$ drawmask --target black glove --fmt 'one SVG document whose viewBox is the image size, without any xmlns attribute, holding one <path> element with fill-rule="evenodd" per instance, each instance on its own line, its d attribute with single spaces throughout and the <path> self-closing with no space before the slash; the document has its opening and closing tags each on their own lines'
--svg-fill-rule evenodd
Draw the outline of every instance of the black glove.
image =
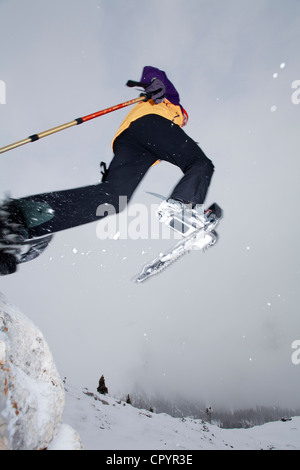
<svg viewBox="0 0 300 470">
<path fill-rule="evenodd" d="M 151 83 L 151 84 L 145 87 L 146 94 L 157 104 L 163 102 L 165 97 L 166 88 L 164 84 L 160 79 L 156 78 L 154 78 Z"/>
<path fill-rule="evenodd" d="M 157 104 L 163 102 L 165 97 L 166 89 L 165 85 L 164 84 L 160 79 L 156 78 L 155 78 L 153 79 L 152 79 L 151 83 L 147 85 L 142 83 L 143 82 L 132 81 L 134 80 L 128 80 L 126 84 L 128 87 L 132 87 L 139 86 L 144 88 L 146 93 L 146 100 L 151 99 Z"/>
</svg>

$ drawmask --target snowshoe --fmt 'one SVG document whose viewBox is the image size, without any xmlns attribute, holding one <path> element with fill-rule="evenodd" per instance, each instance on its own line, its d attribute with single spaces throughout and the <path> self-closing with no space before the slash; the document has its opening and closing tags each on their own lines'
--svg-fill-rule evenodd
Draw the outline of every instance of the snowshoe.
<svg viewBox="0 0 300 470">
<path fill-rule="evenodd" d="M 162 203 L 158 211 L 158 215 L 162 221 L 168 225 L 172 229 L 181 234 L 183 238 L 166 252 L 162 253 L 148 264 L 144 265 L 139 275 L 132 279 L 137 283 L 141 283 L 148 279 L 152 276 L 158 274 L 168 267 L 184 255 L 193 250 L 200 250 L 204 251 L 215 244 L 218 238 L 215 228 L 222 216 L 222 209 L 216 204 L 214 204 L 202 214 L 196 214 L 193 209 L 188 209 L 184 215 L 183 207 L 176 204 L 173 207 L 173 201 L 171 201 L 171 205 Z"/>
</svg>

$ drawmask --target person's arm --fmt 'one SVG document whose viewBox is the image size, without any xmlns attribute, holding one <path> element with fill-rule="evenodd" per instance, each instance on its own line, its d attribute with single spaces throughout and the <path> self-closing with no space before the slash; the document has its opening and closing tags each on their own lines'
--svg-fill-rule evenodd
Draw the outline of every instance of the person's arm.
<svg viewBox="0 0 300 470">
<path fill-rule="evenodd" d="M 157 84 L 158 90 L 161 85 L 159 82 L 154 83 L 156 79 L 163 83 L 165 88 L 164 93 L 164 97 L 168 100 L 175 105 L 180 105 L 180 98 L 178 93 L 174 86 L 167 77 L 166 72 L 162 71 L 157 68 L 150 66 L 145 66 L 142 73 L 141 82 L 145 85 L 149 85 L 153 87 Z"/>
</svg>

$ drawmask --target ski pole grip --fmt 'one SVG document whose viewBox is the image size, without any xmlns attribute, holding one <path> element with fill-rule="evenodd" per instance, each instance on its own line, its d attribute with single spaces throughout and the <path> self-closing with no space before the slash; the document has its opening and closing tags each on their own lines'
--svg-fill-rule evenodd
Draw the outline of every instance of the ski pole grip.
<svg viewBox="0 0 300 470">
<path fill-rule="evenodd" d="M 130 87 L 134 87 L 138 86 L 144 88 L 145 88 L 145 93 L 140 94 L 140 96 L 145 96 L 145 101 L 147 101 L 152 98 L 152 94 L 153 95 L 163 90 L 162 89 L 162 88 L 159 89 L 151 92 L 147 92 L 147 87 L 151 84 L 146 84 L 144 83 L 131 80 L 128 80 L 126 84 L 126 86 Z"/>
<path fill-rule="evenodd" d="M 139 86 L 144 88 L 145 86 L 146 85 L 141 82 L 134 81 L 132 80 L 128 80 L 126 84 L 126 86 L 131 87 Z"/>
<path fill-rule="evenodd" d="M 131 80 L 128 80 L 126 84 L 128 87 L 132 87 L 139 86 L 144 88 L 148 88 L 146 87 L 149 86 L 149 84 L 143 84 L 143 83 Z M 145 97 L 145 101 L 147 101 L 152 98 L 152 95 L 162 91 L 162 88 L 159 89 L 151 92 L 147 92 L 147 90 L 145 90 L 145 93 L 141 93 L 140 96 L 144 96 Z"/>
<path fill-rule="evenodd" d="M 149 85 L 144 83 L 132 80 L 128 80 L 126 84 L 126 86 L 131 87 L 140 87 L 145 88 Z M 145 97 L 145 101 L 149 101 L 147 100 L 151 99 L 151 93 L 149 93 L 145 92 L 140 94 L 141 98 L 143 96 Z"/>
</svg>

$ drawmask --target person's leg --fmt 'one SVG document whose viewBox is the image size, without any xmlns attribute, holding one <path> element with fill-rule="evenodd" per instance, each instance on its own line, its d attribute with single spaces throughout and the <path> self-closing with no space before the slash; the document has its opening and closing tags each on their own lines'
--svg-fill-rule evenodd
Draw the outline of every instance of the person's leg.
<svg viewBox="0 0 300 470">
<path fill-rule="evenodd" d="M 131 123 L 130 127 L 116 139 L 114 147 L 115 155 L 109 168 L 107 177 L 104 183 L 78 188 L 35 195 L 12 201 L 17 208 L 14 222 L 22 224 L 25 220 L 30 237 L 41 236 L 99 220 L 96 209 L 103 204 L 112 204 L 117 212 L 121 209 L 119 205 L 119 196 L 127 196 L 128 201 L 139 183 L 151 165 L 158 159 L 165 160 L 180 167 L 184 174 L 181 180 L 171 194 L 171 198 L 177 199 L 185 203 L 203 204 L 213 171 L 213 165 L 198 146 L 179 126 L 164 118 L 156 115 L 147 115 Z"/>
<path fill-rule="evenodd" d="M 132 123 L 128 131 L 139 145 L 158 159 L 167 161 L 178 166 L 183 171 L 184 175 L 172 192 L 170 198 L 176 199 L 188 204 L 203 204 L 205 199 L 214 170 L 214 166 L 195 141 L 188 136 L 179 126 L 160 116 L 156 115 L 147 115 Z"/>
<path fill-rule="evenodd" d="M 41 236 L 92 222 L 101 219 L 97 214 L 97 208 L 103 204 L 110 204 L 114 206 L 116 213 L 125 208 L 119 206 L 119 196 L 126 196 L 128 202 L 134 191 L 148 169 L 155 162 L 155 157 L 132 142 L 126 131 L 116 140 L 114 147 L 115 154 L 108 171 L 105 182 L 84 187 L 35 195 L 11 201 L 15 208 L 16 222 L 21 224 L 25 222 L 30 238 Z"/>
</svg>

